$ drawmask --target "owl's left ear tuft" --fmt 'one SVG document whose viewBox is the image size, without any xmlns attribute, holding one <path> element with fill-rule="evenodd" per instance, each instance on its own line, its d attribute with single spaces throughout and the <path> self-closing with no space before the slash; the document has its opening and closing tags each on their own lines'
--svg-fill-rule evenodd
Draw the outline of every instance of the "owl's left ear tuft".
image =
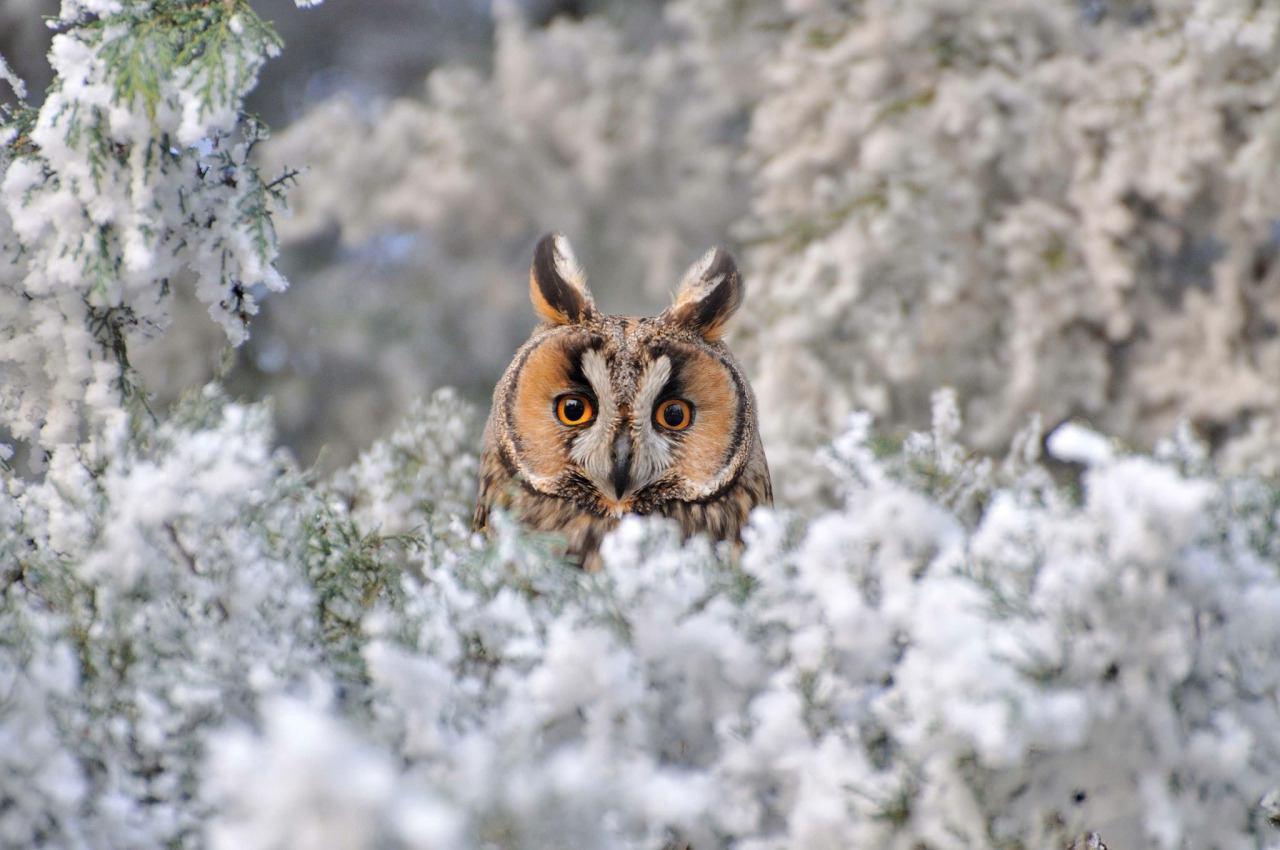
<svg viewBox="0 0 1280 850">
<path fill-rule="evenodd" d="M 744 287 L 734 259 L 722 248 L 717 247 L 710 250 L 685 273 L 673 305 L 663 314 L 667 320 L 695 331 L 708 341 L 720 340 L 726 330 L 728 321 L 741 305 L 744 295 Z"/>
<path fill-rule="evenodd" d="M 547 322 L 558 325 L 581 322 L 596 315 L 596 309 L 583 272 L 578 264 L 568 240 L 560 233 L 552 233 L 543 237 L 536 246 L 530 273 L 530 297 L 536 312 Z"/>
</svg>

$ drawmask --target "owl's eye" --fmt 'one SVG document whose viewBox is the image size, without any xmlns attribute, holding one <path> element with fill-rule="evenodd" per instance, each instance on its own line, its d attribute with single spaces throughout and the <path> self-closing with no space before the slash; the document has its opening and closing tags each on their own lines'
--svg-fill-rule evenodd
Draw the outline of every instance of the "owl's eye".
<svg viewBox="0 0 1280 850">
<path fill-rule="evenodd" d="M 659 426 L 672 431 L 680 431 L 685 429 L 691 424 L 693 416 L 692 406 L 686 401 L 679 399 L 670 399 L 660 403 L 655 410 L 655 421 Z"/>
<path fill-rule="evenodd" d="M 560 397 L 556 404 L 556 413 L 560 422 L 569 426 L 582 426 L 590 423 L 594 415 L 594 408 L 589 398 L 580 394 L 567 394 Z"/>
</svg>

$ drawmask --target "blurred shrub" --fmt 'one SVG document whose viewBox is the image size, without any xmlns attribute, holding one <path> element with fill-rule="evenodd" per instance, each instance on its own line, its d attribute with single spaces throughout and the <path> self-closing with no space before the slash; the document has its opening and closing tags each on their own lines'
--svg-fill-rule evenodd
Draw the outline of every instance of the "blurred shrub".
<svg viewBox="0 0 1280 850">
<path fill-rule="evenodd" d="M 272 170 L 305 164 L 309 176 L 290 197 L 292 216 L 282 223 L 291 277 L 304 281 L 291 308 L 266 314 L 235 385 L 275 396 L 284 436 L 307 456 L 329 444 L 325 464 L 341 463 L 395 420 L 425 388 L 452 385 L 474 400 L 486 400 L 497 377 L 533 322 L 524 283 L 534 241 L 550 228 L 571 232 L 603 305 L 618 312 L 651 311 L 666 300 L 684 267 L 724 234 L 746 208 L 745 184 L 734 171 L 735 139 L 741 139 L 746 105 L 703 72 L 690 38 L 667 33 L 656 39 L 648 26 L 618 26 L 605 19 L 556 20 L 544 29 L 530 28 L 518 12 L 500 6 L 491 72 L 456 66 L 433 71 L 422 96 L 372 104 L 340 96 L 320 105 L 271 141 L 265 158 Z"/>
<path fill-rule="evenodd" d="M 279 397 L 285 436 L 309 455 L 328 442 L 338 463 L 392 421 L 423 388 L 453 383 L 481 402 L 531 321 L 521 301 L 529 247 L 540 232 L 559 227 L 573 238 L 608 310 L 658 310 L 679 268 L 713 241 L 745 249 L 749 312 L 736 338 L 750 359 L 784 494 L 812 496 L 813 466 L 805 460 L 854 407 L 872 409 L 894 431 L 925 421 L 931 389 L 947 383 L 961 391 L 975 444 L 997 451 L 1033 410 L 1050 422 L 1079 416 L 1143 446 L 1186 416 L 1233 467 L 1276 464 L 1277 284 L 1274 173 L 1280 158 L 1277 13 L 1234 2 L 1094 3 L 993 2 L 962 10 L 953 3 L 733 3 L 690 0 L 665 6 L 659 19 L 592 16 L 531 29 L 516 11 L 500 11 L 491 69 L 439 68 L 420 97 L 373 103 L 340 96 L 319 105 L 269 144 L 268 162 L 312 168 L 283 231 L 290 265 L 307 280 L 288 311 L 269 315 L 239 386 Z"/>
<path fill-rule="evenodd" d="M 747 303 L 766 442 L 774 452 L 806 452 L 856 407 L 871 409 L 890 423 L 921 421 L 932 387 L 951 384 L 965 401 L 977 445 L 998 449 L 1031 411 L 1051 423 L 1078 416 L 1144 446 L 1186 416 L 1237 466 L 1276 468 L 1280 299 L 1275 172 L 1280 163 L 1280 9 L 1217 0 L 1124 4 L 1008 1 L 962 6 L 949 2 L 844 4 L 807 2 L 762 70 L 768 90 L 753 112 L 746 169 L 753 177 L 752 212 L 738 233 L 755 245 L 746 264 L 756 288 Z M 784 475 L 802 456 L 775 454 Z"/>
</svg>

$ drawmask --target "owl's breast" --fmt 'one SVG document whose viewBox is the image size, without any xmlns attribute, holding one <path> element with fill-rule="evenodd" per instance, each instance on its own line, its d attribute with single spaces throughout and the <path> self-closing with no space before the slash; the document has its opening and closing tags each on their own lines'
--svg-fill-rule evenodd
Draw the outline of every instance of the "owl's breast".
<svg viewBox="0 0 1280 850">
<path fill-rule="evenodd" d="M 588 571 L 598 570 L 602 565 L 599 554 L 600 542 L 607 533 L 616 527 L 626 512 L 610 513 L 598 504 L 589 509 L 576 499 L 544 494 L 520 486 L 512 493 L 505 507 L 526 527 L 534 531 L 554 533 L 563 538 L 565 555 Z"/>
</svg>

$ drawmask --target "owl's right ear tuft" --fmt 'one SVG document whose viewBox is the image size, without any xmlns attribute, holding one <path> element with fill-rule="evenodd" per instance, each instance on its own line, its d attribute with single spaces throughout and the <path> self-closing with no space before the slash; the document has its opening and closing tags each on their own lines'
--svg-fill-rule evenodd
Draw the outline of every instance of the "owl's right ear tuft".
<svg viewBox="0 0 1280 850">
<path fill-rule="evenodd" d="M 710 250 L 685 273 L 674 303 L 664 314 L 668 321 L 695 331 L 709 341 L 715 342 L 723 336 L 729 320 L 741 305 L 744 293 L 742 280 L 734 260 L 724 249 L 718 247 Z"/>
<path fill-rule="evenodd" d="M 554 325 L 577 323 L 596 316 L 596 309 L 583 272 L 578 264 L 568 240 L 560 233 L 552 233 L 543 237 L 536 246 L 530 273 L 530 296 L 535 310 L 542 319 Z"/>
</svg>

